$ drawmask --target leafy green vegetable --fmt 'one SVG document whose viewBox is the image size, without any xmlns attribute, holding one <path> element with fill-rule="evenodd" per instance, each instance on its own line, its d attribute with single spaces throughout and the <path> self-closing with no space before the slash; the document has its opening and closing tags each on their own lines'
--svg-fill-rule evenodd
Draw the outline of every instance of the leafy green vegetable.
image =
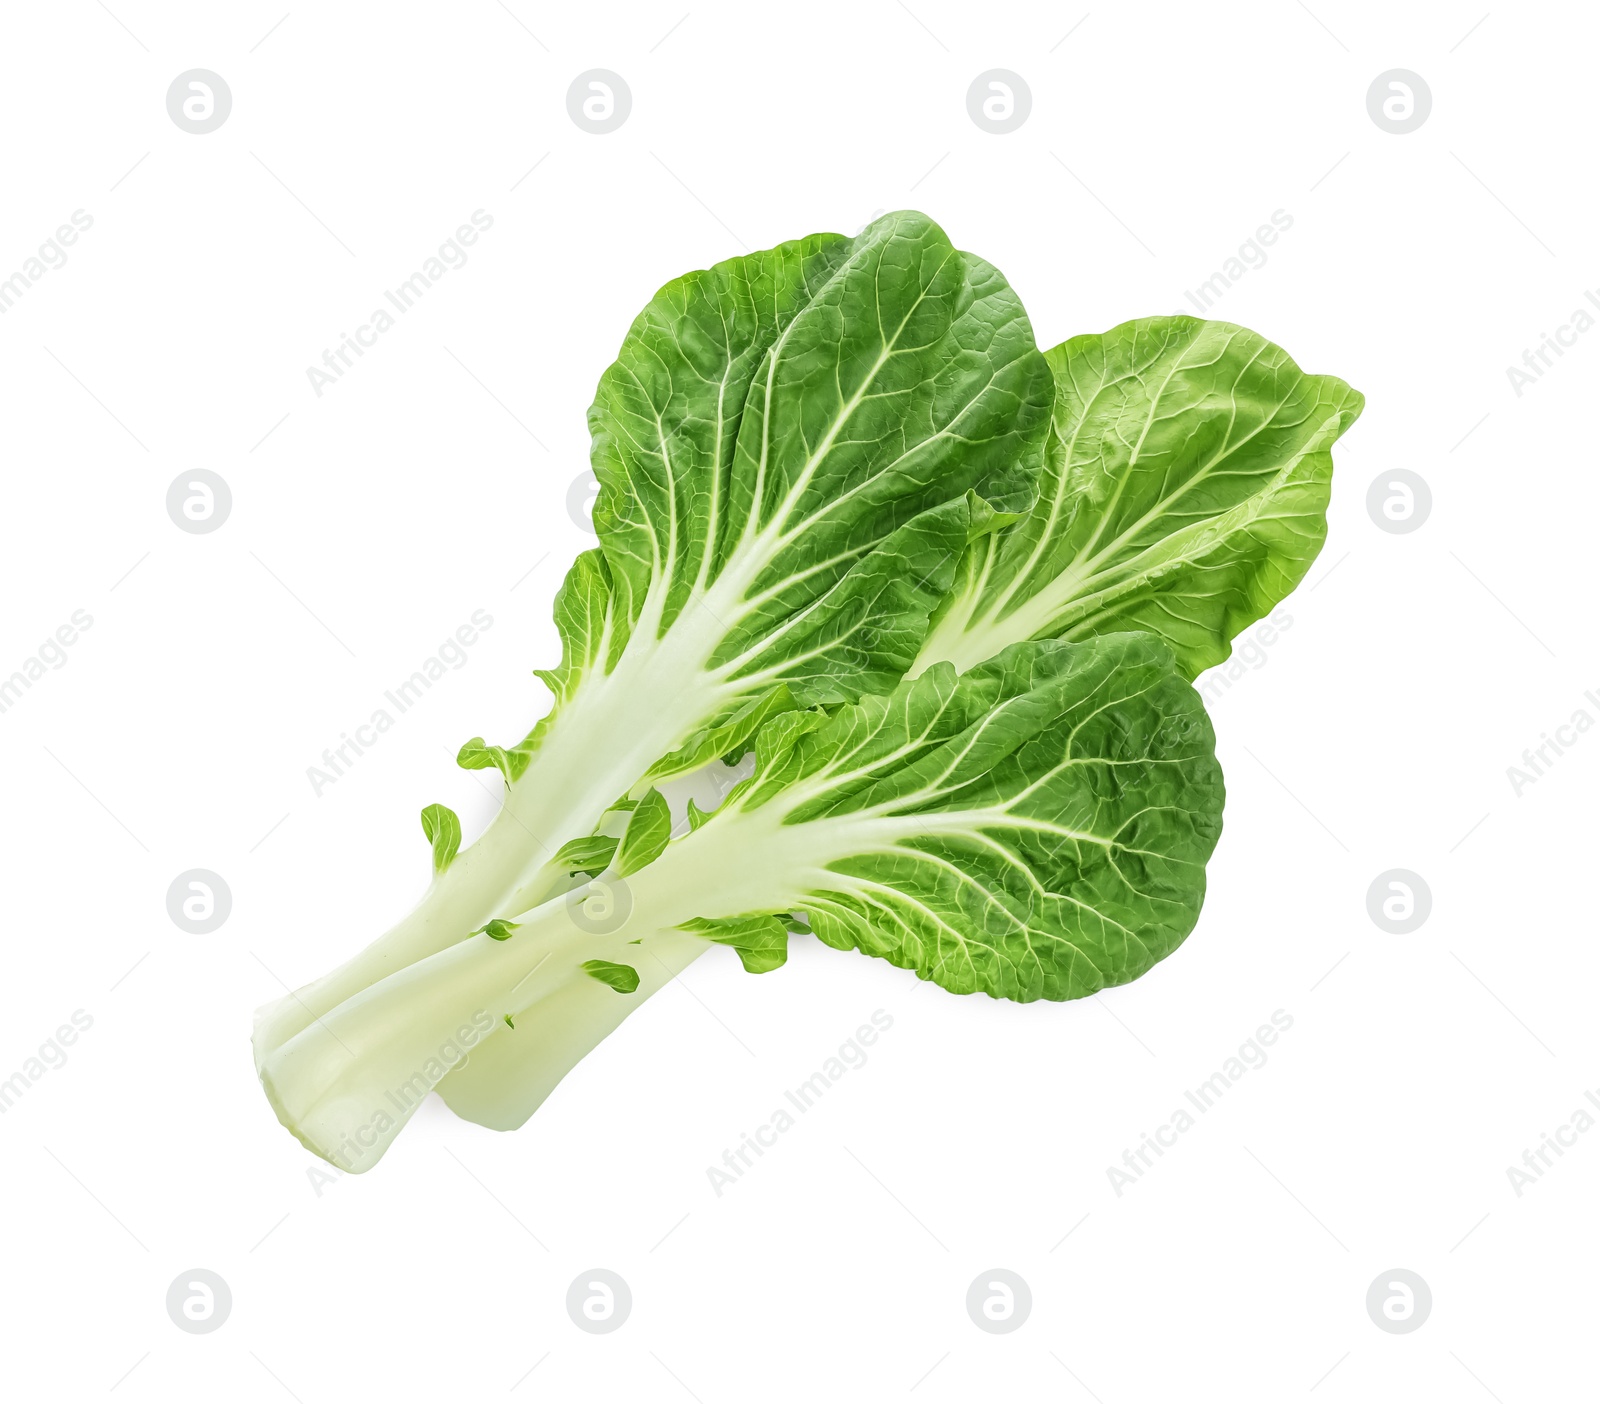
<svg viewBox="0 0 1600 1404">
<path fill-rule="evenodd" d="M 560 849 L 556 856 L 556 864 L 570 875 L 581 872 L 598 873 L 609 865 L 619 846 L 619 839 L 606 835 L 592 835 L 571 840 Z"/>
<path fill-rule="evenodd" d="M 469 934 L 476 935 L 486 935 L 491 939 L 497 941 L 504 941 L 510 938 L 517 928 L 517 924 L 503 919 L 495 919 L 488 922 L 485 926 Z"/>
<path fill-rule="evenodd" d="M 458 816 L 449 808 L 440 804 L 435 804 L 422 809 L 421 821 L 424 832 L 432 848 L 434 872 L 441 872 L 448 868 L 458 852 L 461 838 L 461 829 Z"/>
<path fill-rule="evenodd" d="M 1133 625 L 1166 638 L 1188 678 L 1227 657 L 1232 637 L 1267 612 L 1301 579 L 1322 544 L 1332 467 L 1331 446 L 1360 413 L 1362 397 L 1334 378 L 1303 375 L 1280 349 L 1240 328 L 1178 316 L 1130 323 L 1102 336 L 1077 338 L 1047 354 L 1059 380 L 1042 494 L 1033 512 L 973 546 L 917 666 L 923 668 L 944 657 L 966 667 L 1036 633 L 1086 637 Z M 440 1095 L 463 1116 L 502 1128 L 521 1125 L 585 1049 L 553 1040 L 519 1062 L 504 1048 L 492 1049 L 443 1082 Z M 819 937 L 906 963 L 915 947 L 904 936 L 895 903 L 841 919 L 824 906 L 811 917 Z M 827 720 L 823 713 L 790 711 L 775 718 L 755 738 L 762 766 Z M 711 818 L 690 801 L 688 822 L 697 830 Z M 1125 924 L 1143 936 L 1144 923 L 1132 918 Z"/>
<path fill-rule="evenodd" d="M 1267 613 L 1297 585 L 1324 542 L 1334 443 L 1359 415 L 1364 399 L 1337 378 L 1303 374 L 1283 350 L 1239 326 L 1174 315 L 1130 321 L 1104 334 L 1075 337 L 1046 353 L 1056 380 L 1055 407 L 1039 501 L 1017 524 L 976 541 L 963 558 L 956 584 L 919 656 L 918 669 L 943 659 L 965 669 L 1022 638 L 1077 638 L 1129 629 L 1147 630 L 1167 640 L 1190 678 L 1229 657 L 1231 638 Z"/>
<path fill-rule="evenodd" d="M 747 973 L 766 973 L 786 964 L 789 930 L 779 918 L 774 915 L 711 919 L 693 919 L 682 924 L 681 929 L 695 932 L 711 942 L 728 946 L 736 951 Z"/>
<path fill-rule="evenodd" d="M 508 784 L 514 783 L 526 770 L 530 757 L 530 753 L 486 744 L 482 737 L 475 737 L 462 745 L 457 755 L 457 764 L 466 769 L 499 769 Z"/>
<path fill-rule="evenodd" d="M 1228 656 L 1231 640 L 1296 586 L 1323 542 L 1334 443 L 1361 412 L 1362 398 L 1337 379 L 1303 374 L 1283 351 L 1242 328 L 1183 317 L 1148 318 L 1038 354 L 1021 304 L 994 268 L 954 248 L 925 216 L 900 212 L 849 238 L 821 234 L 676 279 L 636 319 L 590 410 L 599 547 L 578 557 L 554 600 L 562 659 L 538 674 L 555 697 L 551 711 L 515 746 L 468 741 L 458 763 L 503 774 L 502 814 L 463 852 L 458 818 L 439 804 L 422 811 L 436 873 L 422 904 L 358 958 L 257 1014 L 256 1068 L 279 1119 L 314 1152 L 356 1172 L 376 1163 L 430 1089 L 462 1116 L 502 1130 L 522 1124 L 573 1066 L 638 1006 L 716 944 L 731 948 L 751 974 L 779 969 L 795 934 L 888 961 L 953 992 L 1022 1001 L 1075 999 L 1135 978 L 1176 949 L 1197 923 L 1224 802 L 1210 724 L 1189 679 Z M 663 784 L 753 751 L 753 770 L 710 811 L 691 800 L 678 838 Z"/>
<path fill-rule="evenodd" d="M 582 962 L 579 968 L 595 979 L 618 993 L 630 994 L 638 989 L 640 981 L 637 971 L 631 966 L 601 959 Z"/>
<path fill-rule="evenodd" d="M 636 941 L 635 971 L 657 959 L 670 971 L 685 939 L 733 945 L 748 970 L 779 966 L 789 937 L 782 916 L 801 907 L 822 942 L 884 958 L 952 991 L 1021 1000 L 1077 998 L 1134 978 L 1176 948 L 1194 925 L 1204 896 L 1204 867 L 1220 833 L 1223 789 L 1205 711 L 1164 644 L 1149 635 L 1112 635 L 1081 643 L 1020 644 L 962 676 L 941 664 L 886 697 L 868 696 L 803 732 L 775 717 L 757 738 L 757 768 L 710 818 L 631 875 L 627 916 L 600 933 L 577 923 L 562 896 L 518 915 L 516 939 L 499 944 L 463 943 L 432 956 L 331 1011 L 270 1056 L 261 1071 L 275 1105 L 302 1140 L 324 1155 L 348 1146 L 390 1085 L 410 1080 L 422 1052 L 479 1009 L 517 1019 L 517 1039 L 486 1035 L 466 1065 L 430 1080 L 457 1109 L 524 1096 L 530 1081 L 520 1038 L 550 1002 L 557 1016 L 575 972 L 619 957 Z M 395 1113 L 391 1129 L 346 1169 L 374 1161 L 405 1119 Z"/>
<path fill-rule="evenodd" d="M 618 847 L 614 863 L 618 877 L 625 877 L 655 860 L 664 849 L 670 837 L 671 817 L 667 802 L 659 790 L 652 788 L 638 802 L 629 818 L 626 830 Z"/>
<path fill-rule="evenodd" d="M 359 957 L 259 1015 L 254 1040 L 258 1066 L 281 1044 L 377 979 L 443 949 L 496 914 L 544 897 L 565 877 L 555 856 L 568 841 L 591 835 L 616 798 L 734 744 L 775 706 L 837 704 L 892 688 L 914 659 L 970 534 L 995 513 L 1023 511 L 1033 500 L 1054 387 L 1019 300 L 995 268 L 957 250 L 926 216 L 903 211 L 877 220 L 854 239 L 821 234 L 694 272 L 665 286 L 634 322 L 590 409 L 599 547 L 580 555 L 556 596 L 555 616 L 564 651 L 559 666 L 539 673 L 556 698 L 553 709 L 514 747 L 468 741 L 458 759 L 467 768 L 499 768 L 508 786 L 502 814 L 434 883 L 415 911 Z"/>
</svg>

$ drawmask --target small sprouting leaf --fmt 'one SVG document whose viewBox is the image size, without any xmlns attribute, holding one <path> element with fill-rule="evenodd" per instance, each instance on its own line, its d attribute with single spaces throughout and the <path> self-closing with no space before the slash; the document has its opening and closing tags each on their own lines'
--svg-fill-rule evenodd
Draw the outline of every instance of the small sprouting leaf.
<svg viewBox="0 0 1600 1404">
<path fill-rule="evenodd" d="M 631 994 L 638 989 L 640 981 L 637 971 L 632 966 L 599 959 L 584 961 L 580 968 L 592 977 L 621 994 Z"/>
<path fill-rule="evenodd" d="M 461 747 L 457 757 L 457 764 L 463 769 L 483 769 L 496 768 L 501 771 L 508 785 L 513 783 L 527 770 L 533 751 L 520 746 L 509 750 L 503 747 L 487 745 L 481 736 L 471 739 Z"/>
<path fill-rule="evenodd" d="M 609 657 L 627 633 L 615 630 L 613 621 L 614 601 L 610 571 L 603 551 L 597 548 L 579 554 L 557 592 L 553 608 L 554 622 L 562 643 L 562 657 L 558 668 L 533 672 L 551 690 L 557 701 L 556 709 L 535 727 L 530 739 L 541 737 L 547 725 L 576 694 L 584 679 L 596 671 L 607 672 L 613 659 Z"/>
<path fill-rule="evenodd" d="M 611 861 L 619 845 L 618 838 L 605 835 L 591 835 L 571 840 L 558 851 L 555 861 L 571 875 L 581 872 L 593 875 L 602 872 Z"/>
<path fill-rule="evenodd" d="M 515 1031 L 515 1025 L 511 1015 L 508 1013 L 502 1016 L 503 1020 L 507 1027 Z"/>
<path fill-rule="evenodd" d="M 670 838 L 671 818 L 667 802 L 658 789 L 651 789 L 637 804 L 630 817 L 627 828 L 614 859 L 614 866 L 619 877 L 626 877 L 646 866 L 660 856 Z"/>
<path fill-rule="evenodd" d="M 503 919 L 493 919 L 483 927 L 471 933 L 472 935 L 485 934 L 495 941 L 502 941 L 508 939 L 517 928 L 517 924 Z"/>
<path fill-rule="evenodd" d="M 439 873 L 447 869 L 459 850 L 461 835 L 461 826 L 457 815 L 449 808 L 440 804 L 432 804 L 421 811 L 422 828 L 432 848 L 434 872 Z"/>
<path fill-rule="evenodd" d="M 1017 512 L 1000 512 L 995 510 L 989 502 L 970 489 L 966 495 L 970 514 L 970 524 L 967 538 L 969 543 L 982 537 L 993 533 L 1018 521 L 1024 514 Z"/>
<path fill-rule="evenodd" d="M 764 973 L 778 968 L 786 962 L 788 933 L 780 917 L 758 915 L 725 919 L 698 919 L 682 924 L 681 929 L 691 931 L 710 941 L 733 947 L 747 973 Z"/>
<path fill-rule="evenodd" d="M 703 826 L 716 812 L 715 810 L 702 810 L 694 800 L 690 798 L 687 805 L 687 815 L 691 833 Z"/>
<path fill-rule="evenodd" d="M 719 757 L 727 765 L 736 764 L 748 750 L 750 740 L 771 717 L 793 710 L 796 705 L 787 685 L 779 684 L 696 733 L 685 745 L 658 762 L 648 774 L 653 779 L 685 774 Z"/>
<path fill-rule="evenodd" d="M 783 758 L 803 736 L 826 725 L 829 719 L 821 709 L 814 709 L 809 711 L 784 713 L 771 720 L 755 738 L 757 772 L 767 771 Z"/>
</svg>

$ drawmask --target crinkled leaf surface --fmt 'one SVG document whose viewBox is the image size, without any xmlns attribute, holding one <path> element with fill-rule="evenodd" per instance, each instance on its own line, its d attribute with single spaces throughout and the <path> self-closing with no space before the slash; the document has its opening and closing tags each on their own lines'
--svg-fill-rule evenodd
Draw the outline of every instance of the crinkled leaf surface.
<svg viewBox="0 0 1600 1404">
<path fill-rule="evenodd" d="M 1054 384 L 1017 296 L 993 266 L 957 251 L 927 217 L 905 211 L 882 218 L 853 239 L 821 234 L 687 275 L 664 287 L 634 323 L 590 410 L 599 548 L 579 558 L 557 598 L 556 620 L 565 648 L 560 667 L 540 673 L 557 695 L 557 712 L 589 683 L 618 672 L 656 674 L 650 705 L 686 721 L 671 733 L 684 770 L 727 728 L 723 754 L 744 741 L 758 696 L 773 704 L 853 701 L 863 691 L 887 691 L 911 664 L 972 532 L 1033 502 L 1047 432 Z M 555 713 L 511 754 L 535 750 Z"/>
<path fill-rule="evenodd" d="M 1145 634 L 1019 644 L 960 677 L 947 662 L 883 695 L 832 711 L 780 712 L 755 737 L 756 769 L 710 815 L 693 807 L 694 827 L 626 878 L 631 902 L 620 926 L 584 940 L 589 954 L 632 960 L 659 985 L 696 954 L 683 940 L 731 945 L 749 972 L 782 965 L 790 932 L 812 931 L 825 943 L 878 956 L 951 990 L 1019 1000 L 1076 998 L 1137 977 L 1183 942 L 1198 918 L 1205 890 L 1205 867 L 1220 834 L 1224 792 L 1206 712 L 1163 642 Z M 559 1003 L 547 1037 L 490 1046 L 440 1084 L 448 1103 L 469 1118 L 500 1127 L 521 1125 L 571 1063 L 551 1068 L 550 1042 L 560 1032 Z M 574 928 L 562 899 L 524 915 L 534 940 L 570 941 Z M 541 957 L 537 943 L 526 951 L 530 969 Z"/>
<path fill-rule="evenodd" d="M 1204 868 L 1220 833 L 1224 790 L 1205 709 L 1161 640 L 1124 633 L 1075 644 L 1056 641 L 1020 644 L 961 676 L 942 663 L 887 697 L 870 697 L 803 733 L 778 716 L 757 743 L 757 769 L 696 832 L 677 842 L 633 880 L 636 921 L 664 920 L 686 900 L 695 873 L 716 884 L 697 913 L 704 921 L 803 911 L 820 940 L 884 958 L 954 991 L 1025 1000 L 1076 998 L 1134 978 L 1175 949 L 1197 920 L 1205 888 Z"/>
<path fill-rule="evenodd" d="M 373 950 L 284 1003 L 256 1028 L 257 1061 L 384 972 L 425 958 L 502 911 L 528 908 L 550 893 L 550 860 L 569 840 L 594 834 L 607 809 L 674 753 L 688 767 L 723 726 L 732 755 L 756 698 L 777 698 L 780 684 L 798 708 L 853 702 L 864 691 L 889 691 L 914 660 L 976 523 L 1028 508 L 1035 493 L 1055 387 L 1017 296 L 993 267 L 959 251 L 926 216 L 902 211 L 874 222 L 854 238 L 820 234 L 693 272 L 662 287 L 631 327 L 590 411 L 599 546 L 575 562 L 555 601 L 563 657 L 540 675 L 556 695 L 551 711 L 514 747 L 470 740 L 458 758 L 467 768 L 499 769 L 507 784 L 506 806 L 487 831 L 438 876 L 421 905 Z"/>
<path fill-rule="evenodd" d="M 1022 521 L 977 541 L 964 556 L 956 585 L 919 657 L 919 668 L 943 659 L 967 668 L 1020 638 L 1076 638 L 1123 630 L 1149 630 L 1168 641 L 1188 677 L 1227 659 L 1233 636 L 1267 613 L 1297 585 L 1324 543 L 1334 444 L 1361 412 L 1363 397 L 1333 377 L 1306 374 L 1279 348 L 1252 332 L 1230 324 L 1176 316 L 1134 320 L 1101 335 L 1078 336 L 1047 353 L 1056 383 L 1055 406 L 1039 500 Z"/>
</svg>

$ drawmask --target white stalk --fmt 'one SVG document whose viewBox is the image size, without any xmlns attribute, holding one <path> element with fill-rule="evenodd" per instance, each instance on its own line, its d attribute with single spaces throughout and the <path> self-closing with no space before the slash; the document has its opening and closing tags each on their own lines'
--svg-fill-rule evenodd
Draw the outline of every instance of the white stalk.
<svg viewBox="0 0 1600 1404">
<path fill-rule="evenodd" d="M 283 1122 L 309 1149 L 349 1171 L 374 1165 L 425 1095 L 446 1077 L 467 1072 L 467 1054 L 526 1087 L 519 1102 L 484 1112 L 490 1120 L 520 1124 L 573 1064 L 709 943 L 674 929 L 695 917 L 719 918 L 794 907 L 819 880 L 841 881 L 824 871 L 829 860 L 875 847 L 914 827 L 916 821 L 864 815 L 787 826 L 782 819 L 805 796 L 798 794 L 756 809 L 726 814 L 692 837 L 669 845 L 660 858 L 630 879 L 603 878 L 612 895 L 625 885 L 632 907 L 617 929 L 597 935 L 577 909 L 582 891 L 553 898 L 516 919 L 517 929 L 502 942 L 481 934 L 455 943 L 365 987 L 267 1053 L 259 1068 L 269 1099 Z M 640 991 L 621 996 L 581 970 L 582 962 L 596 959 L 630 965 L 641 975 Z M 483 1108 L 505 1089 L 488 1078 L 475 1089 L 464 1077 L 452 1100 Z M 594 984 L 566 1004 L 579 979 Z M 538 1026 L 548 1008 L 550 1024 Z"/>
<path fill-rule="evenodd" d="M 362 990 L 459 941 L 492 918 L 506 916 L 505 904 L 519 891 L 539 891 L 551 878 L 539 872 L 566 842 L 593 832 L 609 806 L 629 792 L 652 765 L 744 690 L 708 670 L 707 663 L 729 620 L 736 617 L 747 571 L 728 571 L 700 603 L 692 604 L 664 637 L 656 638 L 659 604 L 653 601 L 646 607 L 612 673 L 591 675 L 564 704 L 526 770 L 508 790 L 502 810 L 477 842 L 460 852 L 410 914 L 361 953 L 318 980 L 258 1010 L 253 1039 L 258 1070 L 270 1053 Z"/>
</svg>

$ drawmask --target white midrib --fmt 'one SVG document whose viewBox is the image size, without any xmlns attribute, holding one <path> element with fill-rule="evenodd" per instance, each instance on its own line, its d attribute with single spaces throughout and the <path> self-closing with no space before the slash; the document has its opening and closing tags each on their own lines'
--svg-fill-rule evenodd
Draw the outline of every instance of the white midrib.
<svg viewBox="0 0 1600 1404">
<path fill-rule="evenodd" d="M 834 866 L 853 857 L 909 852 L 906 841 L 948 835 L 967 835 L 987 846 L 993 842 L 988 831 L 998 828 L 1031 830 L 1100 847 L 1114 846 L 1109 838 L 1015 815 L 1000 807 L 894 814 L 887 807 L 787 824 L 783 820 L 804 798 L 786 795 L 757 808 L 721 813 L 699 831 L 669 846 L 657 861 L 626 880 L 633 900 L 633 919 L 644 930 L 666 929 L 697 918 L 718 919 L 803 907 L 809 895 L 821 890 L 851 891 L 855 881 Z"/>
<path fill-rule="evenodd" d="M 1330 414 L 1280 469 L 1255 492 L 1218 516 L 1193 523 L 1123 562 L 1114 561 L 1115 553 L 1213 473 L 1219 464 L 1260 433 L 1276 417 L 1276 408 L 1251 434 L 1214 456 L 1199 472 L 1090 558 L 1080 558 L 1003 618 L 998 602 L 975 620 L 969 615 L 964 628 L 939 640 L 939 647 L 925 650 L 926 661 L 919 660 L 919 670 L 936 661 L 951 661 L 961 673 L 1009 645 L 1048 634 L 1061 636 L 1074 615 L 1080 618 L 1136 584 L 1151 565 L 1172 565 L 1197 557 L 1249 522 L 1259 518 L 1308 456 L 1326 447 L 1336 435 L 1339 414 Z M 1097 591 L 1084 588 L 1114 575 L 1119 577 Z"/>
<path fill-rule="evenodd" d="M 811 612 L 804 609 L 752 645 L 745 653 L 712 669 L 711 660 L 722 643 L 750 613 L 782 590 L 782 582 L 751 598 L 750 589 L 779 552 L 802 532 L 806 524 L 783 526 L 893 351 L 902 321 L 851 398 L 843 404 L 768 525 L 746 533 L 711 586 L 697 584 L 683 608 L 664 632 L 660 623 L 670 582 L 658 572 L 615 668 L 588 676 L 564 703 L 528 769 L 511 788 L 505 808 L 513 842 L 521 829 L 537 846 L 524 871 L 524 878 L 549 861 L 564 842 L 592 832 L 609 805 L 633 788 L 654 763 L 673 750 L 728 703 L 751 694 L 785 670 L 781 664 L 735 682 L 731 676 L 754 655 L 764 651 Z"/>
<path fill-rule="evenodd" d="M 658 632 L 665 582 L 656 582 L 613 670 L 587 676 L 561 708 L 523 775 L 512 786 L 505 805 L 510 819 L 547 850 L 539 861 L 545 861 L 568 839 L 591 832 L 607 806 L 627 793 L 653 765 L 748 688 L 725 680 L 725 670 L 711 671 L 709 660 L 747 607 L 739 600 L 756 566 L 751 562 L 737 562 L 707 591 L 696 591 L 665 633 Z"/>
</svg>

